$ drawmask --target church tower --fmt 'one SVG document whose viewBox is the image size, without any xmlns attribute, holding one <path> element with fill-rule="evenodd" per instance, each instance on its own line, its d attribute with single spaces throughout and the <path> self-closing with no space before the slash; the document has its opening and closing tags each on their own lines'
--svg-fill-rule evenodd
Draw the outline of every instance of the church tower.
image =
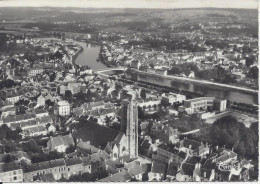
<svg viewBox="0 0 260 184">
<path fill-rule="evenodd" d="M 131 158 L 137 158 L 138 156 L 138 108 L 137 103 L 134 99 L 130 98 L 132 99 L 122 101 L 122 105 L 121 124 L 121 132 L 125 134 L 126 135 L 127 143 L 127 149 Z"/>
</svg>

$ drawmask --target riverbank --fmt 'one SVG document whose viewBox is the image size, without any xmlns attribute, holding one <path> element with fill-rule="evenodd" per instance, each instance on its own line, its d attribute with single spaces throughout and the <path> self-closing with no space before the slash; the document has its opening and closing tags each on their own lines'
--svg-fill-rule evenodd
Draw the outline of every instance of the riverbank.
<svg viewBox="0 0 260 184">
<path fill-rule="evenodd" d="M 78 45 L 80 46 L 80 50 L 77 51 L 76 54 L 75 53 L 72 57 L 72 63 L 74 66 L 76 66 L 74 65 L 79 66 L 79 65 L 75 63 L 77 62 L 75 62 L 78 56 L 82 51 L 83 53 L 83 49 L 84 50 L 82 46 Z"/>
<path fill-rule="evenodd" d="M 181 77 L 169 75 L 161 75 L 156 73 L 146 72 L 134 69 L 131 70 L 140 74 L 146 74 L 156 76 L 167 79 L 173 79 L 182 80 L 190 82 L 202 83 L 203 84 L 219 86 L 229 88 L 240 90 L 241 90 L 254 93 L 258 93 L 260 91 L 256 90 L 255 90 L 248 88 L 236 86 L 231 85 L 227 84 L 218 83 L 209 81 L 196 79 Z"/>
</svg>

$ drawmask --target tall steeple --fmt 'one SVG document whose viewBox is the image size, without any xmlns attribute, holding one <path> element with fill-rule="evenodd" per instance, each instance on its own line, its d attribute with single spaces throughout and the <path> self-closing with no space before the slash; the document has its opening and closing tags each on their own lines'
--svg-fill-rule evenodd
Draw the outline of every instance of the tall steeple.
<svg viewBox="0 0 260 184">
<path fill-rule="evenodd" d="M 131 98 L 131 99 L 122 101 L 122 105 L 121 124 L 121 132 L 122 132 L 126 135 L 127 139 L 127 148 L 129 152 L 130 157 L 133 158 L 137 158 L 138 156 L 138 107 L 135 99 Z"/>
</svg>

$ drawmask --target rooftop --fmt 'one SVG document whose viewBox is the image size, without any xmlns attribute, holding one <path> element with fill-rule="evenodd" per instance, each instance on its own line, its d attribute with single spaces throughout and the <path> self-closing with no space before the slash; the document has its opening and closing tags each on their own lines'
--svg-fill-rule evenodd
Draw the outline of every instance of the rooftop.
<svg viewBox="0 0 260 184">
<path fill-rule="evenodd" d="M 98 148 L 100 147 L 103 148 L 106 146 L 107 142 L 113 142 L 116 138 L 120 132 L 117 131 L 113 129 L 103 126 L 100 125 L 94 122 L 85 120 L 80 120 L 80 122 L 81 123 L 77 124 L 77 131 L 72 136 L 78 139 L 82 139 L 85 142 L 90 142 L 90 144 Z"/>
</svg>

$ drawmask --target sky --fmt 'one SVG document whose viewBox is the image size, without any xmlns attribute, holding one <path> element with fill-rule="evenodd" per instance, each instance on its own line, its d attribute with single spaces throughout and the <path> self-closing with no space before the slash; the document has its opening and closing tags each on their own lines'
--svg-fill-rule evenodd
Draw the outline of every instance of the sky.
<svg viewBox="0 0 260 184">
<path fill-rule="evenodd" d="M 43 7 L 47 6 L 52 7 L 68 7 L 91 8 L 152 8 L 165 9 L 186 8 L 201 8 L 205 7 L 226 8 L 235 8 L 258 9 L 258 0 L 0 0 L 0 7 Z"/>
</svg>

